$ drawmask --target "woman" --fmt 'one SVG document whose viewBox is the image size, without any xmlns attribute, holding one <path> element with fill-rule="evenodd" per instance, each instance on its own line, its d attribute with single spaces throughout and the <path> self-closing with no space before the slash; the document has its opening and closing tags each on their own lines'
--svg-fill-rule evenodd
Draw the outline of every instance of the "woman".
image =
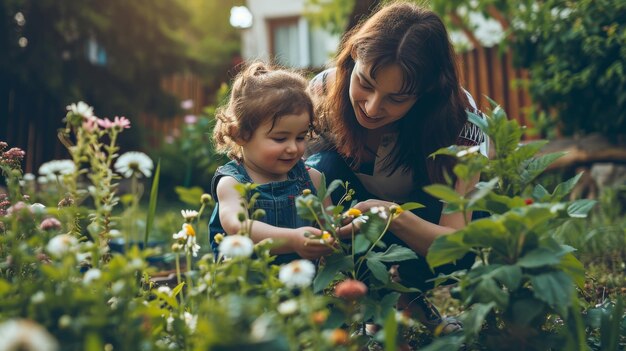
<svg viewBox="0 0 626 351">
<path fill-rule="evenodd" d="M 325 174 L 327 179 L 340 179 L 349 181 L 360 202 L 355 207 L 363 211 L 375 206 L 385 206 L 412 201 L 419 202 L 427 207 L 410 212 L 406 211 L 391 223 L 390 232 L 384 238 L 387 244 L 397 243 L 411 248 L 421 257 L 417 260 L 399 262 L 398 271 L 402 284 L 426 290 L 433 286 L 426 281 L 434 277 L 424 258 L 431 244 L 437 237 L 463 228 L 466 222 L 461 213 L 443 214 L 442 203 L 422 191 L 424 186 L 435 183 L 443 183 L 445 174 L 452 175 L 453 160 L 449 158 L 429 158 L 432 152 L 452 144 L 475 145 L 483 144 L 484 137 L 477 127 L 468 122 L 467 110 L 477 111 L 473 98 L 460 86 L 453 48 L 441 19 L 431 11 L 412 4 L 400 2 L 383 7 L 367 20 L 346 34 L 340 48 L 335 67 L 321 73 L 310 83 L 320 112 L 322 135 L 319 143 L 311 146 L 311 152 L 318 152 L 308 158 L 307 163 Z M 424 300 L 415 296 L 404 296 L 401 300 L 408 307 L 416 307 L 415 313 L 427 312 L 420 319 L 434 325 L 440 322 L 438 315 Z M 469 182 L 455 181 L 455 187 L 458 192 L 464 194 L 474 187 L 478 179 Z M 450 271 L 458 267 L 445 267 L 435 273 Z M 460 264 L 469 264 L 474 258 L 468 257 Z"/>
</svg>

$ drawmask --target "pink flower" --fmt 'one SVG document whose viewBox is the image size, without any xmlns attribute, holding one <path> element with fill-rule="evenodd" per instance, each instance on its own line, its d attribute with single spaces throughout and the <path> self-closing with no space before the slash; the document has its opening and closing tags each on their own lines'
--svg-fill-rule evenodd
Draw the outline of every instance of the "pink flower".
<svg viewBox="0 0 626 351">
<path fill-rule="evenodd" d="M 40 225 L 40 229 L 46 231 L 53 230 L 57 230 L 61 229 L 61 222 L 55 218 L 51 217 L 52 218 L 47 218 L 42 221 Z"/>
<path fill-rule="evenodd" d="M 185 123 L 188 124 L 195 124 L 197 121 L 197 117 L 194 115 L 186 115 L 184 118 Z"/>
<path fill-rule="evenodd" d="M 96 117 L 92 116 L 93 117 L 89 117 L 85 118 L 82 124 L 82 128 L 88 132 L 92 132 L 98 128 L 98 124 L 99 124 L 101 120 Z"/>
<path fill-rule="evenodd" d="M 116 116 L 113 121 L 109 120 L 108 118 L 100 119 L 98 121 L 98 125 L 103 128 L 106 129 L 118 128 L 120 130 L 127 128 L 130 128 L 130 122 L 127 118 L 123 117 Z"/>
<path fill-rule="evenodd" d="M 368 289 L 366 285 L 360 281 L 351 279 L 347 279 L 339 283 L 335 287 L 335 296 L 351 301 L 356 300 L 362 297 L 366 294 Z"/>
<path fill-rule="evenodd" d="M 189 109 L 193 108 L 194 103 L 192 99 L 188 99 L 181 102 L 181 108 L 187 110 L 191 110 Z"/>
</svg>

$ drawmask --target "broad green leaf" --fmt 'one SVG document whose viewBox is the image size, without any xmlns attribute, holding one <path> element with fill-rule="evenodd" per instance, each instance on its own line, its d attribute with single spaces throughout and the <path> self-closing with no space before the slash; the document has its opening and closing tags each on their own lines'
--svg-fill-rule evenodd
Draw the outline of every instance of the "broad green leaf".
<svg viewBox="0 0 626 351">
<path fill-rule="evenodd" d="M 408 211 L 414 210 L 415 209 L 424 208 L 425 206 L 419 203 L 413 202 L 408 202 L 406 203 L 405 203 L 400 206 L 403 210 Z"/>
<path fill-rule="evenodd" d="M 550 194 L 541 184 L 537 184 L 534 188 L 532 194 L 532 196 L 535 200 L 540 201 L 544 201 L 548 199 L 551 195 Z"/>
<path fill-rule="evenodd" d="M 366 264 L 376 279 L 385 284 L 389 282 L 390 278 L 390 274 L 387 267 L 384 264 L 377 260 L 371 258 L 366 260 Z"/>
<path fill-rule="evenodd" d="M 358 233 L 355 237 L 353 246 L 354 250 L 354 253 L 357 254 L 364 253 L 368 248 L 371 243 L 364 235 L 360 235 Z"/>
<path fill-rule="evenodd" d="M 159 158 L 151 187 L 146 223 L 146 227 L 144 237 L 144 247 L 148 247 L 149 237 L 153 227 L 158 197 L 158 192 L 160 177 L 160 173 L 161 161 Z M 200 197 L 203 195 L 201 193 Z"/>
<path fill-rule="evenodd" d="M 560 152 L 556 153 L 552 153 L 540 156 L 531 160 L 524 171 L 522 173 L 522 181 L 524 184 L 528 184 L 544 171 L 551 164 L 557 159 L 565 155 L 565 152 Z"/>
<path fill-rule="evenodd" d="M 178 195 L 180 200 L 185 203 L 192 206 L 197 206 L 200 204 L 202 193 L 203 195 L 204 191 L 201 187 L 197 187 L 187 188 L 180 186 L 175 186 L 175 190 Z"/>
<path fill-rule="evenodd" d="M 326 263 L 318 272 L 314 280 L 313 285 L 313 289 L 316 293 L 322 290 L 328 286 L 341 271 L 345 271 L 353 269 L 353 262 L 349 256 L 345 256 L 341 254 L 327 256 Z"/>
<path fill-rule="evenodd" d="M 389 350 L 396 351 L 397 347 L 396 339 L 398 334 L 398 324 L 394 313 L 390 313 L 385 320 L 384 329 L 385 346 L 385 350 Z"/>
<path fill-rule="evenodd" d="M 381 235 L 386 226 L 387 221 L 383 219 L 376 215 L 372 216 L 369 216 L 369 218 L 365 223 L 361 224 L 360 233 L 364 235 L 371 243 L 375 242 Z"/>
<path fill-rule="evenodd" d="M 584 285 L 585 279 L 585 269 L 582 263 L 571 253 L 567 253 L 561 258 L 561 262 L 555 267 L 562 270 L 572 278 L 578 287 L 582 289 Z"/>
<path fill-rule="evenodd" d="M 468 207 L 472 206 L 478 201 L 482 199 L 486 196 L 493 191 L 493 190 L 498 184 L 500 178 L 496 177 L 487 182 L 482 182 L 477 185 L 478 190 L 470 194 L 469 199 Z"/>
<path fill-rule="evenodd" d="M 382 323 L 389 313 L 395 316 L 395 307 L 400 296 L 400 294 L 395 292 L 391 292 L 393 293 L 389 293 L 383 297 L 379 304 L 380 308 L 379 313 L 379 322 Z"/>
<path fill-rule="evenodd" d="M 521 267 L 528 268 L 536 268 L 544 266 L 551 266 L 559 264 L 561 261 L 561 257 L 552 250 L 546 248 L 540 247 L 529 252 L 519 259 L 516 264 Z"/>
<path fill-rule="evenodd" d="M 321 178 L 320 185 L 319 183 L 317 190 L 316 188 L 317 195 L 321 202 L 326 196 L 327 192 L 327 188 L 325 174 L 323 173 L 321 174 Z"/>
<path fill-rule="evenodd" d="M 586 199 L 582 199 L 572 202 L 567 208 L 567 212 L 570 217 L 577 218 L 586 218 L 588 214 L 597 202 L 596 200 Z"/>
<path fill-rule="evenodd" d="M 494 269 L 491 273 L 492 277 L 501 283 L 510 291 L 514 291 L 520 286 L 522 278 L 522 271 L 520 267 L 513 265 L 504 265 Z"/>
<path fill-rule="evenodd" d="M 451 263 L 461 258 L 470 251 L 471 247 L 463 242 L 463 232 L 457 232 L 452 234 L 440 236 L 432 243 L 427 254 L 427 261 L 432 269 L 433 268 L 449 263 Z"/>
<path fill-rule="evenodd" d="M 499 307 L 504 308 L 508 305 L 509 295 L 507 292 L 503 291 L 493 279 L 485 277 L 478 283 L 474 289 L 473 296 L 473 300 L 480 303 L 484 303 L 495 302 Z"/>
<path fill-rule="evenodd" d="M 470 111 L 467 112 L 468 120 L 469 121 L 477 126 L 484 132 L 486 132 L 488 125 L 488 121 L 484 118 Z"/>
<path fill-rule="evenodd" d="M 552 195 L 552 201 L 559 201 L 568 194 L 569 194 L 578 182 L 583 173 L 582 171 L 575 176 L 564 182 L 559 184 L 555 189 Z"/>
<path fill-rule="evenodd" d="M 487 314 L 491 312 L 496 305 L 493 301 L 488 303 L 480 303 L 474 304 L 470 310 L 462 314 L 462 320 L 465 328 L 471 334 L 477 335 L 481 329 Z"/>
<path fill-rule="evenodd" d="M 571 298 L 574 292 L 574 285 L 572 279 L 565 273 L 561 271 L 552 271 L 552 272 L 531 276 L 530 280 L 533 287 L 534 296 L 538 299 L 545 302 L 549 305 L 554 307 L 564 316 L 567 312 L 567 307 L 571 302 Z"/>
<path fill-rule="evenodd" d="M 463 243 L 468 249 L 472 247 L 486 247 L 497 246 L 504 240 L 508 240 L 509 235 L 506 227 L 502 223 L 501 217 L 493 216 L 490 218 L 481 219 L 471 222 L 462 230 L 463 234 Z"/>
<path fill-rule="evenodd" d="M 368 253 L 367 258 L 368 260 L 371 259 L 377 260 L 383 262 L 398 262 L 407 260 L 412 259 L 417 259 L 418 257 L 416 253 L 412 250 L 406 247 L 397 244 L 393 244 L 384 252 L 372 252 Z"/>
<path fill-rule="evenodd" d="M 545 303 L 539 300 L 532 298 L 524 298 L 520 299 L 515 299 L 512 303 L 511 309 L 513 316 L 513 320 L 521 325 L 529 325 L 534 319 L 540 315 L 545 312 Z"/>
<path fill-rule="evenodd" d="M 8 293 L 11 289 L 11 285 L 9 282 L 4 279 L 0 278 L 0 296 L 2 296 Z"/>
<path fill-rule="evenodd" d="M 403 293 L 422 292 L 420 289 L 412 287 L 408 287 L 393 281 L 391 281 L 384 287 L 387 289 Z"/>
<path fill-rule="evenodd" d="M 335 179 L 329 185 L 326 191 L 325 197 L 326 196 L 332 196 L 332 193 L 338 188 L 343 185 L 343 182 L 341 180 Z M 323 200 L 323 197 L 320 196 L 320 199 Z"/>
<path fill-rule="evenodd" d="M 435 184 L 428 186 L 424 187 L 424 191 L 429 194 L 448 203 L 462 203 L 467 201 L 461 197 L 455 190 L 448 186 L 440 184 Z"/>
</svg>

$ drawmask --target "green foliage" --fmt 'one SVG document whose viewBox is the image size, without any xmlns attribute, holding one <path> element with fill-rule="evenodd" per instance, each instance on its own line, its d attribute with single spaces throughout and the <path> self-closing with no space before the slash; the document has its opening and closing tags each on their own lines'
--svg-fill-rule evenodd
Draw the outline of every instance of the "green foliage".
<svg viewBox="0 0 626 351">
<path fill-rule="evenodd" d="M 464 316 L 469 326 L 465 331 L 466 342 L 476 342 L 490 349 L 497 349 L 502 341 L 508 338 L 520 339 L 518 345 L 510 345 L 515 349 L 540 349 L 566 341 L 570 334 L 558 327 L 553 330 L 545 329 L 547 322 L 556 317 L 567 322 L 577 318 L 576 286 L 582 287 L 584 280 L 584 267 L 573 255 L 574 248 L 559 243 L 554 235 L 566 220 L 586 217 L 596 202 L 591 200 L 564 201 L 564 197 L 573 189 L 580 175 L 558 184 L 551 193 L 539 184 L 535 186 L 530 198 L 521 197 L 531 189 L 536 178 L 560 154 L 535 156 L 543 144 L 535 142 L 521 144 L 522 130 L 514 119 L 509 121 L 501 108 L 495 106 L 492 116 L 484 121 L 471 117 L 489 137 L 495 150 L 495 158 L 489 159 L 467 147 L 452 147 L 440 150 L 432 155 L 457 155 L 456 177 L 468 181 L 480 170 L 487 181 L 479 183 L 476 190 L 465 196 L 454 194 L 452 189 L 441 185 L 428 186 L 424 190 L 446 202 L 446 207 L 463 212 L 480 210 L 490 212 L 490 217 L 474 221 L 455 233 L 437 238 L 428 252 L 427 259 L 432 268 L 453 262 L 470 252 L 477 253 L 478 261 L 470 271 L 459 273 L 459 282 L 452 292 L 471 311 Z"/>
</svg>

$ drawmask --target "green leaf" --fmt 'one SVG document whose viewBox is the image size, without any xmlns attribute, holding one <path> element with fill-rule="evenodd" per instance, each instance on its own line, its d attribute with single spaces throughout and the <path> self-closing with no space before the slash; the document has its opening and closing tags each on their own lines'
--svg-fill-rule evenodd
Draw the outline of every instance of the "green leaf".
<svg viewBox="0 0 626 351">
<path fill-rule="evenodd" d="M 353 268 L 353 262 L 349 256 L 345 256 L 342 254 L 336 254 L 327 257 L 326 263 L 318 272 L 314 280 L 313 285 L 313 289 L 316 293 L 322 290 L 328 286 L 335 278 L 340 272 L 350 270 Z"/>
<path fill-rule="evenodd" d="M 491 273 L 492 277 L 503 284 L 509 291 L 514 291 L 520 286 L 522 278 L 522 271 L 520 267 L 513 265 L 504 265 L 494 269 Z"/>
<path fill-rule="evenodd" d="M 532 196 L 535 200 L 540 201 L 545 201 L 550 198 L 550 194 L 541 184 L 537 184 L 534 188 L 532 194 Z"/>
<path fill-rule="evenodd" d="M 455 190 L 448 186 L 440 184 L 435 184 L 424 187 L 424 191 L 429 194 L 448 203 L 462 203 L 467 201 L 461 197 Z"/>
<path fill-rule="evenodd" d="M 371 243 L 364 235 L 360 235 L 358 233 L 355 237 L 354 244 L 353 243 L 354 253 L 356 254 L 360 254 L 366 251 Z"/>
<path fill-rule="evenodd" d="M 560 269 L 570 276 L 574 281 L 578 287 L 583 288 L 585 280 L 585 269 L 582 263 L 571 253 L 566 253 L 561 259 L 561 263 L 555 267 Z"/>
<path fill-rule="evenodd" d="M 395 351 L 397 348 L 396 338 L 398 334 L 398 324 L 394 313 L 389 313 L 386 319 L 385 318 L 384 330 L 385 346 L 385 350 L 390 350 Z"/>
<path fill-rule="evenodd" d="M 483 132 L 486 132 L 487 130 L 488 125 L 488 121 L 484 118 L 470 111 L 467 112 L 468 120 L 468 121 L 474 124 L 480 128 Z"/>
<path fill-rule="evenodd" d="M 546 248 L 540 247 L 529 252 L 519 259 L 516 264 L 521 267 L 528 268 L 536 268 L 544 266 L 550 266 L 559 264 L 561 260 L 560 256 L 556 255 L 554 251 L 548 249 Z"/>
<path fill-rule="evenodd" d="M 480 331 L 487 315 L 491 312 L 496 305 L 493 301 L 488 303 L 480 303 L 474 304 L 470 310 L 466 312 L 462 315 L 462 319 L 465 329 L 471 334 L 477 335 Z"/>
<path fill-rule="evenodd" d="M 204 191 L 201 187 L 197 187 L 187 188 L 180 186 L 175 186 L 175 190 L 178 195 L 180 200 L 185 203 L 192 206 L 197 206 L 200 204 L 202 193 L 203 195 Z"/>
<path fill-rule="evenodd" d="M 408 211 L 414 210 L 415 209 L 424 208 L 425 206 L 419 203 L 413 202 L 408 202 L 406 203 L 405 203 L 400 206 L 403 210 Z"/>
<path fill-rule="evenodd" d="M 468 207 L 473 206 L 476 202 L 482 199 L 486 196 L 493 191 L 493 189 L 497 186 L 500 179 L 496 177 L 487 182 L 482 182 L 477 185 L 478 190 L 474 192 L 469 196 L 469 200 Z"/>
<path fill-rule="evenodd" d="M 434 339 L 430 344 L 424 347 L 420 347 L 419 351 L 440 351 L 461 350 L 462 345 L 465 341 L 465 336 L 463 335 L 450 334 L 445 336 Z"/>
<path fill-rule="evenodd" d="M 589 199 L 582 199 L 572 202 L 567 208 L 567 212 L 570 217 L 577 218 L 586 218 L 591 209 L 596 205 L 597 201 Z"/>
<path fill-rule="evenodd" d="M 158 197 L 158 190 L 160 178 L 161 161 L 159 158 L 151 187 L 148 209 L 147 213 L 146 226 L 144 237 L 144 247 L 148 247 L 149 237 L 153 227 Z M 200 199 L 200 197 L 197 198 Z"/>
<path fill-rule="evenodd" d="M 571 302 L 571 298 L 574 292 L 574 285 L 572 279 L 565 273 L 561 271 L 552 271 L 552 272 L 531 276 L 530 280 L 533 287 L 534 296 L 538 299 L 547 303 L 547 304 L 556 308 L 558 312 L 565 316 L 567 312 L 567 307 Z"/>
<path fill-rule="evenodd" d="M 377 260 L 383 262 L 398 262 L 418 258 L 417 254 L 412 250 L 406 247 L 397 244 L 393 244 L 384 252 L 371 252 L 366 256 L 368 260 L 371 259 Z"/>
<path fill-rule="evenodd" d="M 387 267 L 379 261 L 374 259 L 367 259 L 366 264 L 375 278 L 386 285 L 390 279 L 390 274 Z"/>
<path fill-rule="evenodd" d="M 552 195 L 552 201 L 559 201 L 568 194 L 569 194 L 578 182 L 583 173 L 582 171 L 575 176 L 564 182 L 558 185 L 555 189 Z"/>
<path fill-rule="evenodd" d="M 501 289 L 498 285 L 493 279 L 485 277 L 478 283 L 474 290 L 473 295 L 473 300 L 480 303 L 484 303 L 495 302 L 499 307 L 503 308 L 507 307 L 509 298 L 509 294 Z"/>
<path fill-rule="evenodd" d="M 546 311 L 545 310 L 546 305 L 542 301 L 532 298 L 523 298 L 521 299 L 517 299 L 512 302 L 511 311 L 512 309 L 513 318 L 515 322 L 521 325 L 528 325 L 537 317 Z"/>
<path fill-rule="evenodd" d="M 524 184 L 528 184 L 538 176 L 551 164 L 557 159 L 565 155 L 565 152 L 560 152 L 556 153 L 552 153 L 540 156 L 531 160 L 524 171 L 522 173 L 522 181 Z"/>
<path fill-rule="evenodd" d="M 333 180 L 328 187 L 327 191 L 326 192 L 326 196 L 332 196 L 332 193 L 338 188 L 344 184 L 341 180 L 335 179 L 337 180 Z"/>
<path fill-rule="evenodd" d="M 4 279 L 0 278 L 0 296 L 2 296 L 6 294 L 10 291 L 11 291 L 11 284 L 7 281 Z"/>
<path fill-rule="evenodd" d="M 451 234 L 439 236 L 431 245 L 427 254 L 427 261 L 432 269 L 433 268 L 449 263 L 451 263 L 461 258 L 470 251 L 471 247 L 463 242 L 463 232 L 459 232 Z"/>
<path fill-rule="evenodd" d="M 389 281 L 385 288 L 390 290 L 395 291 L 402 293 L 406 293 L 423 292 L 419 288 L 409 287 L 403 285 L 393 281 Z"/>
<path fill-rule="evenodd" d="M 364 235 L 369 241 L 373 243 L 377 241 L 377 240 L 383 232 L 386 226 L 386 220 L 383 219 L 376 215 L 372 216 L 369 216 L 369 218 L 365 223 L 361 224 L 360 233 Z"/>
<path fill-rule="evenodd" d="M 318 198 L 319 198 L 321 202 L 326 197 L 327 191 L 326 178 L 324 173 L 321 173 L 321 180 L 319 185 L 317 189 L 316 188 Z M 335 182 L 334 180 L 333 184 Z"/>
</svg>

